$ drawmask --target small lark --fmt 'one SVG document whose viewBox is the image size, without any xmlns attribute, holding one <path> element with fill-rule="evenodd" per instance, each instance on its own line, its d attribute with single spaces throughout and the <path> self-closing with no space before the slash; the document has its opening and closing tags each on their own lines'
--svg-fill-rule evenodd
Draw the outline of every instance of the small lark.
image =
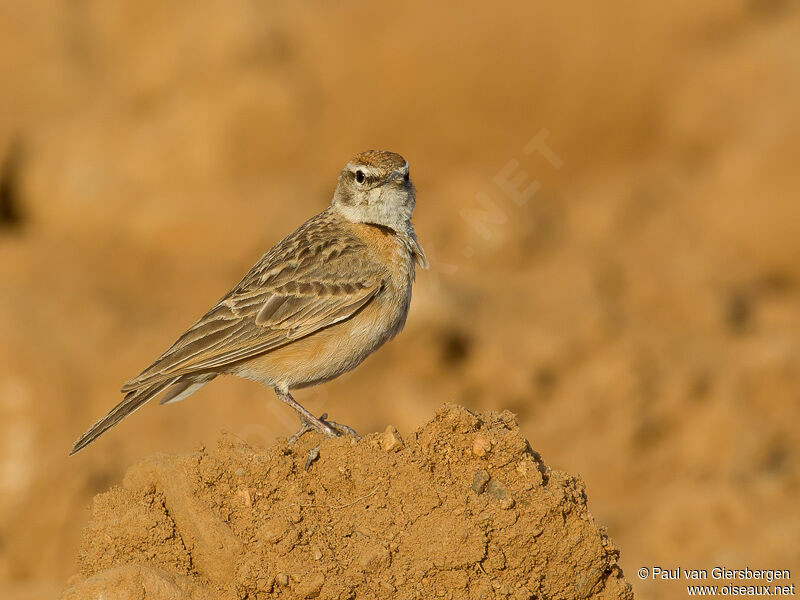
<svg viewBox="0 0 800 600">
<path fill-rule="evenodd" d="M 313 415 L 293 399 L 289 390 L 323 383 L 351 370 L 403 328 L 409 308 L 416 264 L 427 268 L 426 256 L 417 239 L 411 220 L 416 195 L 409 177 L 409 164 L 401 155 L 386 151 L 366 151 L 355 156 L 340 173 L 331 206 L 312 218 L 266 253 L 233 289 L 187 331 L 147 369 L 123 385 L 124 399 L 76 441 L 70 454 L 77 452 L 165 389 L 161 404 L 181 401 L 221 374 L 231 374 L 265 383 L 273 388 L 278 397 L 297 412 L 302 428 L 293 438 L 313 429 L 331 438 L 353 430 Z"/>
</svg>

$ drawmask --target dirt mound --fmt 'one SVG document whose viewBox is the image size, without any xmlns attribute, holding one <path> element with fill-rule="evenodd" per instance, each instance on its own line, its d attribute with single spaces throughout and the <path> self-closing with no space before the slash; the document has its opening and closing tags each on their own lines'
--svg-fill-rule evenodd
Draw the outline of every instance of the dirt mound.
<svg viewBox="0 0 800 600">
<path fill-rule="evenodd" d="M 306 452 L 321 439 L 309 434 L 293 448 L 283 439 L 266 448 L 255 448 L 229 434 L 220 439 L 216 453 L 203 449 L 186 456 L 157 455 L 131 467 L 121 486 L 96 496 L 80 554 L 81 574 L 63 596 L 64 600 L 95 599 L 103 592 L 113 597 L 173 599 L 238 598 L 510 598 L 633 598 L 617 564 L 618 550 L 588 512 L 584 487 L 579 478 L 548 468 L 520 434 L 515 417 L 510 412 L 474 414 L 461 407 L 446 406 L 433 419 L 404 440 L 394 428 L 359 439 L 322 440 L 321 456 L 305 471 Z"/>
</svg>

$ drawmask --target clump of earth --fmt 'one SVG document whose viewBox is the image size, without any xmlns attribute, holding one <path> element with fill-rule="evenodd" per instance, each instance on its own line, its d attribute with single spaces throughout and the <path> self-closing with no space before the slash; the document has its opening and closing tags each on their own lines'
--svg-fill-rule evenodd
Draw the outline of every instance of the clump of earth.
<svg viewBox="0 0 800 600">
<path fill-rule="evenodd" d="M 515 416 L 508 411 L 476 414 L 457 406 L 445 406 L 424 426 L 405 437 L 393 427 L 358 439 L 350 437 L 329 440 L 310 433 L 292 446 L 283 438 L 265 448 L 254 447 L 233 436 L 223 435 L 214 451 L 203 448 L 187 456 L 155 455 L 130 468 L 122 484 L 96 496 L 79 557 L 80 571 L 62 597 L 66 600 L 103 597 L 157 598 L 169 600 L 305 598 L 346 599 L 365 598 L 550 599 L 630 599 L 633 595 L 618 566 L 619 551 L 588 511 L 586 493 L 581 478 L 548 468 L 519 431 Z M 319 458 L 306 469 L 308 451 L 320 443 Z"/>
</svg>

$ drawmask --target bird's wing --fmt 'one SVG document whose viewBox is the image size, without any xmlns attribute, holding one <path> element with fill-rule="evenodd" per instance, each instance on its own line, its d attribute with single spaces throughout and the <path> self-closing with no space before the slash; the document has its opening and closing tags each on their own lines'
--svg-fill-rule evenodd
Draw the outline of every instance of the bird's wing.
<svg viewBox="0 0 800 600">
<path fill-rule="evenodd" d="M 386 276 L 386 268 L 371 258 L 363 242 L 339 228 L 322 214 L 304 225 L 269 251 L 231 292 L 191 327 L 160 357 L 146 370 L 123 386 L 122 391 L 129 391 L 162 379 L 216 369 L 278 348 L 350 317 L 371 301 L 382 286 Z"/>
</svg>

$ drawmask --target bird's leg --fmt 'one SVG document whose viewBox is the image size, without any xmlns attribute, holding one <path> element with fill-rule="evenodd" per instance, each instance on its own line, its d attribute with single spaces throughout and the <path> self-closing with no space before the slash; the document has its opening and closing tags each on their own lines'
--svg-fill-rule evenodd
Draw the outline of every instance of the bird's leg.
<svg viewBox="0 0 800 600">
<path fill-rule="evenodd" d="M 277 396 L 284 402 L 294 409 L 298 416 L 301 422 L 301 428 L 293 435 L 289 439 L 289 443 L 295 443 L 301 436 L 310 431 L 316 431 L 327 437 L 332 438 L 339 437 L 343 435 L 352 435 L 359 439 L 358 435 L 351 427 L 326 420 L 328 414 L 324 414 L 319 418 L 316 417 L 296 401 L 286 389 L 281 389 L 276 387 L 275 390 Z"/>
<path fill-rule="evenodd" d="M 296 401 L 291 395 L 288 390 L 276 387 L 275 391 L 277 396 L 296 411 L 301 422 L 301 428 L 289 438 L 288 443 L 293 444 L 308 431 L 317 431 L 327 437 L 332 438 L 349 435 L 359 438 L 358 434 L 349 426 L 327 421 L 327 413 L 323 413 L 320 418 L 316 417 Z M 320 452 L 320 445 L 316 445 L 309 452 L 306 459 L 305 470 L 307 471 L 315 460 L 319 458 Z"/>
</svg>

